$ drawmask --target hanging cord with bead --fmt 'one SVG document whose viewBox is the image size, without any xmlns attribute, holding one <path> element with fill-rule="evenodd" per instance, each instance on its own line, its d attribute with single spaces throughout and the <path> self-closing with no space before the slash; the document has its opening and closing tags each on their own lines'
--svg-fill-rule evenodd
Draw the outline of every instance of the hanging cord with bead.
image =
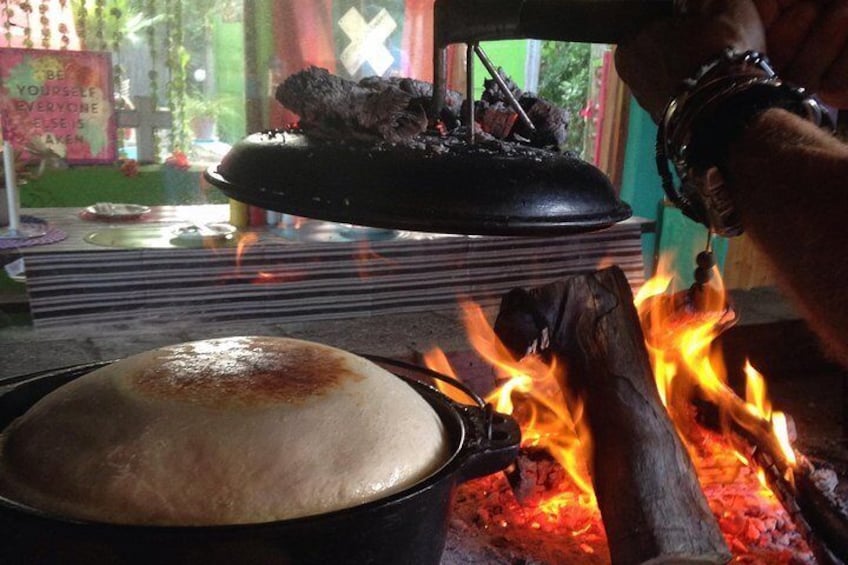
<svg viewBox="0 0 848 565">
<path fill-rule="evenodd" d="M 732 303 L 722 284 L 714 284 L 717 276 L 720 282 L 720 275 L 717 269 L 717 263 L 713 249 L 714 233 L 711 229 L 708 233 L 705 249 L 697 254 L 694 275 L 695 281 L 686 292 L 684 301 L 685 307 L 691 314 L 717 316 L 714 328 L 719 334 L 732 326 L 739 320 Z"/>
<path fill-rule="evenodd" d="M 696 267 L 694 274 L 695 284 L 702 287 L 710 282 L 714 278 L 713 269 L 716 265 L 714 254 L 712 249 L 712 245 L 714 233 L 709 229 L 705 250 L 699 253 L 696 257 Z"/>
</svg>

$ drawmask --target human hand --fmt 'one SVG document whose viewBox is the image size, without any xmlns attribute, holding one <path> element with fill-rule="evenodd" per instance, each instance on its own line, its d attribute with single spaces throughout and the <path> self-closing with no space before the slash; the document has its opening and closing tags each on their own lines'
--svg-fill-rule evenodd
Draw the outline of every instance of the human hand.
<svg viewBox="0 0 848 565">
<path fill-rule="evenodd" d="M 835 107 L 848 108 L 848 0 L 754 0 L 766 30 L 769 57 L 779 75 L 789 81 L 819 95 L 824 102 Z"/>
<path fill-rule="evenodd" d="M 694 75 L 699 66 L 718 56 L 726 47 L 741 52 L 752 50 L 765 52 L 766 38 L 763 24 L 756 7 L 750 0 L 690 0 L 683 3 L 684 13 L 651 25 L 634 36 L 619 43 L 615 56 L 616 67 L 619 74 L 628 85 L 639 103 L 658 121 L 669 99 L 678 91 L 681 81 Z"/>
</svg>

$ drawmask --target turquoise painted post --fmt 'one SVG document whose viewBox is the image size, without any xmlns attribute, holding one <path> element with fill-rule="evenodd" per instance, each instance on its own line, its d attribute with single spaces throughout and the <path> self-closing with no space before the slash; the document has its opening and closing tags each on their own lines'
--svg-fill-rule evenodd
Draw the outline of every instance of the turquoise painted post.
<svg viewBox="0 0 848 565">
<path fill-rule="evenodd" d="M 676 282 L 681 288 L 692 284 L 695 265 L 695 255 L 706 247 L 707 229 L 685 217 L 679 210 L 664 202 L 664 194 L 655 163 L 655 147 L 657 128 L 648 114 L 632 99 L 621 191 L 621 198 L 633 207 L 634 214 L 657 222 L 656 234 L 646 234 L 643 238 L 643 255 L 645 259 L 646 275 L 651 276 L 654 272 L 656 258 L 663 254 L 671 254 L 670 266 L 676 276 Z M 725 240 L 718 238 L 713 242 L 718 264 L 723 267 L 727 246 Z"/>
</svg>

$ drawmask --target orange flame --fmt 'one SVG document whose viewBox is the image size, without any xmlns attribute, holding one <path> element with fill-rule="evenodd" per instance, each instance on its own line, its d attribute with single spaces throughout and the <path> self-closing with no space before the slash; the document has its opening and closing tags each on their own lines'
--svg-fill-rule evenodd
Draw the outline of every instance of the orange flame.
<svg viewBox="0 0 848 565">
<path fill-rule="evenodd" d="M 713 351 L 712 343 L 731 319 L 720 274 L 714 267 L 711 282 L 690 293 L 674 293 L 667 258 L 660 261 L 659 274 L 645 283 L 635 297 L 660 397 L 681 429 L 687 424 L 673 407 L 688 405 L 689 396 L 695 387 L 730 414 L 751 413 L 755 422 L 769 422 L 789 464 L 795 466 L 795 455 L 792 449 L 785 419 L 781 413 L 772 411 L 766 393 L 765 380 L 749 363 L 745 370 L 748 377 L 745 400 L 739 398 L 726 383 L 726 372 L 723 359 Z M 547 364 L 539 355 L 528 355 L 517 362 L 496 335 L 481 307 L 470 302 L 463 302 L 463 319 L 469 341 L 479 355 L 495 369 L 499 386 L 485 399 L 501 412 L 512 414 L 521 426 L 523 447 L 535 446 L 547 449 L 566 472 L 577 491 L 556 492 L 545 500 L 537 501 L 535 508 L 550 517 L 558 517 L 565 508 L 597 509 L 588 469 L 591 439 L 582 421 L 582 407 L 579 402 L 564 395 L 565 370 L 555 359 Z M 720 450 L 728 464 L 750 466 L 765 488 L 766 481 L 763 469 L 756 469 L 753 459 L 734 449 L 730 442 L 714 444 L 713 449 Z M 426 365 L 435 371 L 455 376 L 455 372 L 442 351 L 434 350 L 425 357 Z M 582 524 L 571 529 L 576 536 L 585 528 Z"/>
<path fill-rule="evenodd" d="M 667 406 L 672 395 L 687 394 L 695 385 L 722 409 L 732 415 L 737 406 L 744 409 L 760 421 L 769 423 L 786 461 L 791 467 L 797 464 L 791 445 L 784 415 L 773 411 L 766 393 L 765 377 L 747 361 L 744 370 L 746 377 L 746 390 L 744 402 L 726 385 L 726 370 L 721 356 L 712 351 L 712 342 L 721 332 L 727 319 L 726 296 L 719 272 L 714 268 L 711 282 L 693 295 L 669 294 L 670 276 L 662 271 L 642 287 L 636 299 L 661 398 Z M 689 309 L 681 308 L 682 296 L 691 301 Z M 749 462 L 740 453 L 739 458 Z M 665 266 L 661 261 L 660 270 Z M 680 382 L 682 376 L 686 382 Z"/>
<path fill-rule="evenodd" d="M 295 270 L 285 269 L 276 271 L 266 270 L 259 270 L 254 273 L 245 273 L 246 276 L 253 276 L 252 284 L 260 284 L 283 283 L 297 281 L 306 279 L 308 275 L 305 270 Z M 239 240 L 236 247 L 235 268 L 234 276 L 238 277 L 242 275 L 243 259 L 246 252 L 252 246 L 258 242 L 259 236 L 255 233 L 249 232 L 243 234 Z"/>
<path fill-rule="evenodd" d="M 576 497 L 573 493 L 558 493 L 548 499 L 539 502 L 539 509 L 550 516 L 557 515 L 563 506 L 576 504 L 593 509 L 596 504 L 588 473 L 585 454 L 590 440 L 579 424 L 583 410 L 578 402 L 566 403 L 559 380 L 565 378 L 563 369 L 554 361 L 549 364 L 536 355 L 530 355 L 516 361 L 498 338 L 479 305 L 466 301 L 463 305 L 463 319 L 470 342 L 481 357 L 495 369 L 499 386 L 484 399 L 498 411 L 513 415 L 521 424 L 523 446 L 545 448 L 562 467 L 580 492 Z M 425 363 L 431 369 L 450 375 L 456 375 L 442 350 L 434 350 L 425 355 Z"/>
<path fill-rule="evenodd" d="M 794 467 L 797 463 L 797 459 L 791 444 L 789 436 L 787 419 L 783 412 L 776 411 L 771 415 L 772 428 L 780 446 L 784 456 L 789 464 Z"/>
<path fill-rule="evenodd" d="M 258 235 L 255 233 L 249 232 L 242 235 L 237 244 L 236 251 L 236 271 L 240 273 L 243 256 L 246 250 L 251 246 L 258 241 Z"/>
<path fill-rule="evenodd" d="M 432 370 L 443 375 L 456 379 L 459 379 L 450 363 L 446 354 L 440 348 L 434 348 L 423 355 L 423 360 L 426 366 Z M 456 402 L 463 404 L 476 404 L 475 400 L 470 398 L 462 391 L 439 380 L 434 380 L 435 386 L 444 394 Z"/>
<path fill-rule="evenodd" d="M 771 406 L 767 397 L 765 379 L 761 373 L 751 365 L 750 361 L 747 359 L 744 369 L 746 376 L 746 408 L 754 414 L 765 420 L 769 420 L 771 416 Z"/>
</svg>

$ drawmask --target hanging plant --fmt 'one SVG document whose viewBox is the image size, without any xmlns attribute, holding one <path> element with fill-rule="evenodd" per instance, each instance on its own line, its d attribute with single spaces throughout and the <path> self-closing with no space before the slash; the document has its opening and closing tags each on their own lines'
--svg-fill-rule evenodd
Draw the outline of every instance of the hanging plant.
<svg viewBox="0 0 848 565">
<path fill-rule="evenodd" d="M 46 49 L 50 48 L 51 33 L 49 15 L 50 6 L 48 0 L 41 0 L 39 7 L 39 20 L 41 31 L 41 46 Z"/>
<path fill-rule="evenodd" d="M 95 0 L 95 7 L 94 11 L 95 15 L 95 37 L 96 37 L 99 50 L 104 51 L 108 48 L 105 31 L 105 0 Z"/>
<path fill-rule="evenodd" d="M 31 14 L 32 16 L 32 4 L 28 1 L 23 1 L 19 3 L 19 7 L 26 15 L 26 22 L 23 30 L 24 36 L 24 46 L 31 49 L 34 45 L 32 39 Z"/>
<path fill-rule="evenodd" d="M 4 0 L 3 5 L 3 18 L 4 37 L 7 47 L 11 47 L 12 32 L 11 34 L 12 23 L 12 19 L 14 15 L 14 10 L 9 0 Z"/>
<path fill-rule="evenodd" d="M 76 15 L 76 25 L 80 43 L 81 50 L 86 50 L 88 47 L 87 35 L 88 25 L 88 13 L 85 0 L 76 0 L 73 5 L 74 10 L 73 11 Z"/>
<path fill-rule="evenodd" d="M 67 49 L 70 43 L 70 38 L 68 34 L 69 29 L 66 23 L 67 15 L 67 0 L 59 0 L 61 11 L 61 20 L 58 25 L 58 30 L 61 35 L 60 40 L 61 42 L 60 49 L 65 50 Z"/>
<path fill-rule="evenodd" d="M 186 70 L 190 57 L 183 44 L 183 7 L 182 0 L 166 0 L 166 7 L 170 17 L 167 21 L 167 32 L 166 45 L 168 54 L 167 61 L 167 67 L 169 72 L 168 93 L 168 104 L 172 114 L 171 144 L 173 151 L 181 150 L 187 151 L 189 143 L 189 130 L 187 122 L 185 109 L 187 90 Z"/>
<path fill-rule="evenodd" d="M 121 61 L 121 48 L 124 38 L 124 32 L 123 19 L 124 13 L 119 5 L 113 4 L 109 9 L 109 15 L 113 20 L 111 39 L 112 45 L 112 51 L 114 55 L 113 76 L 113 82 L 117 93 L 123 93 L 124 71 Z M 119 135 L 119 145 L 118 150 L 122 149 L 122 139 Z M 123 97 L 119 97 L 119 102 L 123 101 Z"/>
<path fill-rule="evenodd" d="M 147 29 L 148 46 L 151 63 L 150 69 L 148 72 L 150 95 L 152 107 L 155 111 L 159 106 L 159 89 L 157 65 L 158 63 L 158 56 L 156 26 L 150 25 Z M 147 17 L 151 17 L 157 13 L 157 0 L 147 0 L 145 9 Z M 161 149 L 158 136 L 154 136 L 153 143 L 153 154 L 156 161 L 158 162 Z"/>
</svg>

